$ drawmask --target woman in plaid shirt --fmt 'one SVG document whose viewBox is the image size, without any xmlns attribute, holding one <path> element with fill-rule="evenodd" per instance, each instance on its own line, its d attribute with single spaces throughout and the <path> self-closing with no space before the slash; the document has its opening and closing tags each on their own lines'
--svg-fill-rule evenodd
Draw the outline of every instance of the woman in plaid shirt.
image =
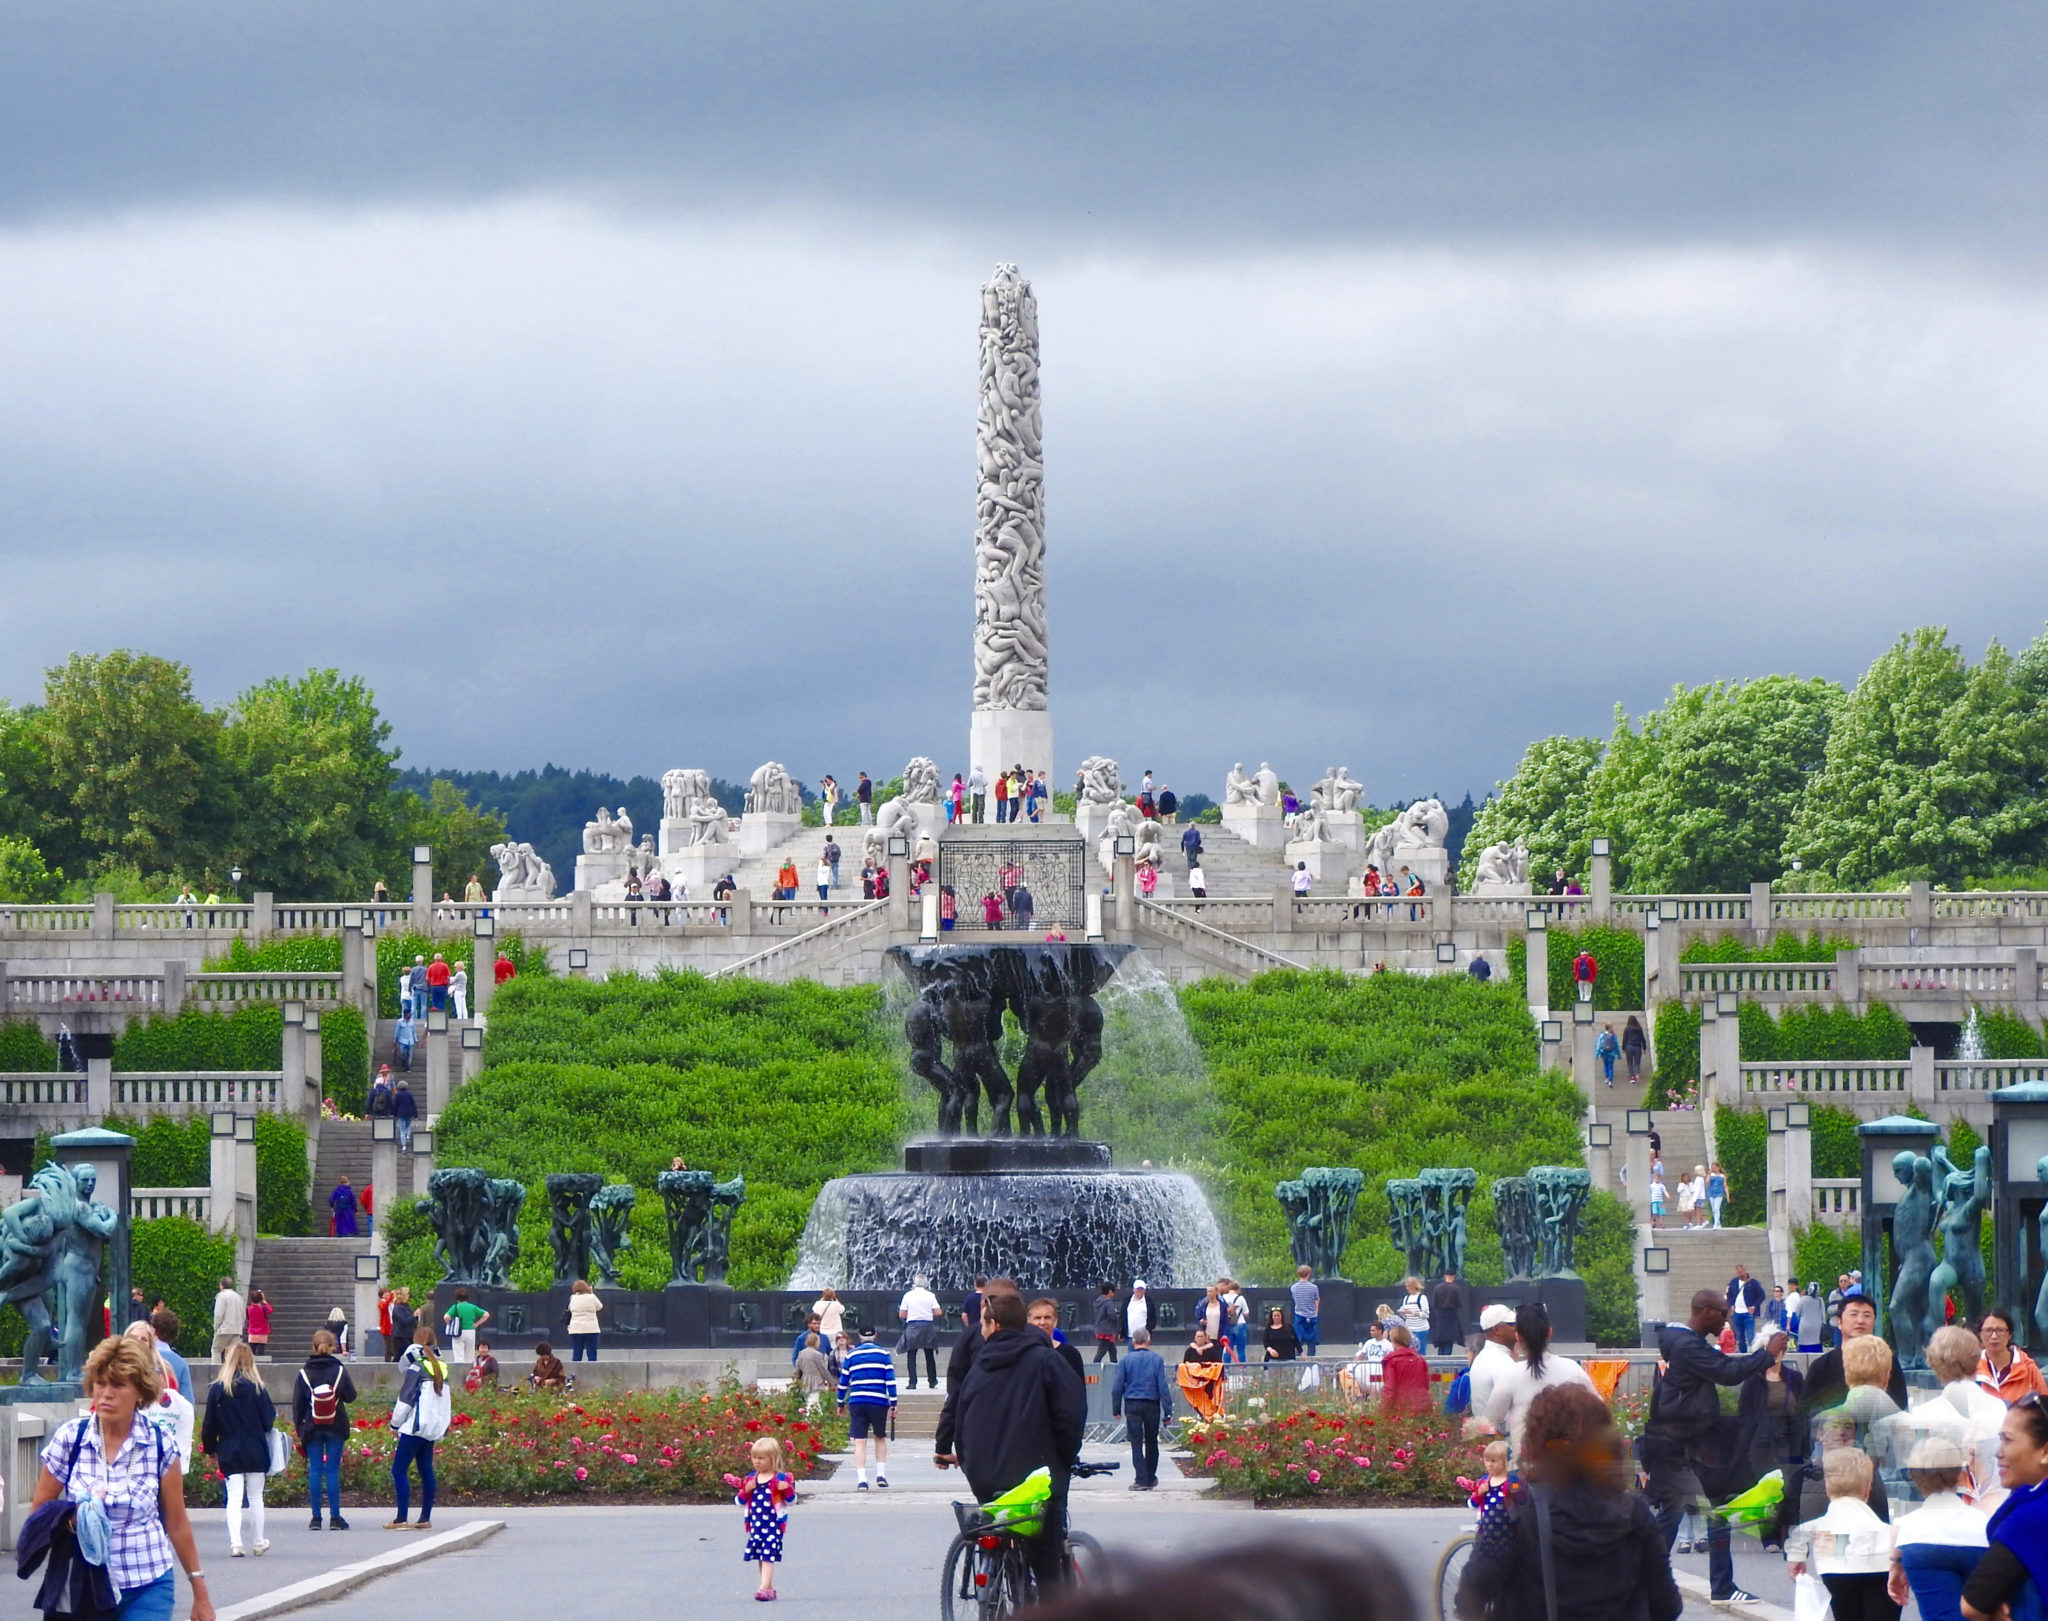
<svg viewBox="0 0 2048 1621">
<path fill-rule="evenodd" d="M 93 1395 L 93 1414 L 63 1424 L 42 1452 L 42 1469 L 31 1507 L 38 1507 L 64 1496 L 76 1501 L 97 1498 L 107 1514 L 111 1532 L 106 1570 L 122 1595 L 116 1614 L 122 1621 L 171 1621 L 176 1598 L 173 1558 L 186 1570 L 192 1586 L 191 1621 L 213 1621 L 214 1614 L 184 1501 L 182 1472 L 175 1440 L 148 1416 L 160 1394 L 158 1367 L 145 1346 L 126 1337 L 103 1340 L 87 1358 L 83 1384 Z"/>
</svg>

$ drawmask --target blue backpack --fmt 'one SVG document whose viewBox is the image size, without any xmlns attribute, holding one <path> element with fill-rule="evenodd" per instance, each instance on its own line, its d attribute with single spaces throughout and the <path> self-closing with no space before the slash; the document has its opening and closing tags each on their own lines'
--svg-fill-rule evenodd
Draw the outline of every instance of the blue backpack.
<svg viewBox="0 0 2048 1621">
<path fill-rule="evenodd" d="M 1447 1416 L 1461 1416 L 1469 1413 L 1471 1401 L 1469 1370 L 1461 1370 L 1452 1381 L 1446 1393 L 1444 1411 Z"/>
</svg>

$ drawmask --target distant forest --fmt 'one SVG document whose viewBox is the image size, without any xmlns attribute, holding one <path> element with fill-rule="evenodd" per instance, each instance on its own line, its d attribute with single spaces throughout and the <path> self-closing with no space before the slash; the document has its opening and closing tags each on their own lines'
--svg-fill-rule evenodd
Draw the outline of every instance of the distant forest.
<svg viewBox="0 0 2048 1621">
<path fill-rule="evenodd" d="M 530 843 L 552 867 L 562 894 L 573 887 L 575 860 L 580 851 L 582 830 L 601 804 L 614 811 L 623 805 L 632 819 L 637 835 L 657 833 L 662 810 L 660 781 L 643 775 L 628 779 L 587 771 L 571 771 L 550 764 L 538 771 L 507 773 L 492 771 L 401 770 L 396 785 L 424 795 L 436 778 L 454 785 L 475 807 L 502 815 L 511 838 Z M 729 811 L 737 813 L 743 804 L 746 787 L 713 777 L 712 790 Z"/>
</svg>

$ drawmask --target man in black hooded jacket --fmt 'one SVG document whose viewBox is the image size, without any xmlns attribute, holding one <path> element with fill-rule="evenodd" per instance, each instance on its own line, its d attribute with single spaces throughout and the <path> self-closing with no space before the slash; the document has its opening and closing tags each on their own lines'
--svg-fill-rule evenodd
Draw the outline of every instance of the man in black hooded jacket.
<svg viewBox="0 0 2048 1621">
<path fill-rule="evenodd" d="M 1066 1503 L 1069 1473 L 1078 1456 L 1084 1432 L 1086 1403 L 1084 1382 L 1058 1354 L 1048 1335 L 1028 1324 L 1026 1305 L 1020 1295 L 989 1293 L 983 1302 L 983 1341 L 959 1389 L 954 1438 L 962 1469 L 978 1501 L 986 1502 L 1015 1487 L 1040 1466 L 1050 1471 L 1052 1494 L 1041 1533 L 1025 1543 L 1039 1588 L 1048 1592 L 1065 1582 Z"/>
<path fill-rule="evenodd" d="M 1658 1331 L 1658 1348 L 1664 1365 L 1653 1387 L 1650 1413 L 1639 1451 L 1648 1480 L 1647 1493 L 1668 1551 L 1688 1503 L 1703 1495 L 1717 1505 L 1755 1484 L 1755 1475 L 1743 1478 L 1746 1453 L 1737 1443 L 1735 1419 L 1723 1416 L 1717 1386 L 1739 1386 L 1768 1367 L 1788 1339 L 1782 1330 L 1773 1332 L 1762 1346 L 1743 1356 L 1725 1356 L 1714 1344 L 1727 1320 L 1728 1304 L 1721 1292 L 1706 1288 L 1693 1295 L 1688 1322 L 1667 1324 Z M 1735 1587 L 1729 1529 L 1726 1519 L 1709 1519 L 1708 1536 L 1710 1594 L 1716 1602 L 1747 1596 Z"/>
</svg>

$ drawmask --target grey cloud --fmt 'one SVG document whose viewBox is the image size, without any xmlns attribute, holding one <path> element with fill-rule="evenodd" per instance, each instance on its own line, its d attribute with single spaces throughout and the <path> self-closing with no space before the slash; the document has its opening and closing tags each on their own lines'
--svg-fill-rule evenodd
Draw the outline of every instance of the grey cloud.
<svg viewBox="0 0 2048 1621">
<path fill-rule="evenodd" d="M 679 209 L 845 209 L 958 230 L 998 224 L 1033 258 L 1076 240 L 1108 244 L 1519 238 L 1651 241 L 1829 236 L 2031 255 L 2042 245 L 2048 16 L 2026 4 L 1785 6 L 1766 0 L 1710 7 L 1604 0 L 1548 5 L 1130 3 L 988 7 L 929 0 L 860 4 L 367 4 L 348 6 L 81 7 L 52 0 L 9 8 L 0 58 L 0 210 L 17 218 L 224 199 L 447 203 L 551 189 Z"/>
</svg>

